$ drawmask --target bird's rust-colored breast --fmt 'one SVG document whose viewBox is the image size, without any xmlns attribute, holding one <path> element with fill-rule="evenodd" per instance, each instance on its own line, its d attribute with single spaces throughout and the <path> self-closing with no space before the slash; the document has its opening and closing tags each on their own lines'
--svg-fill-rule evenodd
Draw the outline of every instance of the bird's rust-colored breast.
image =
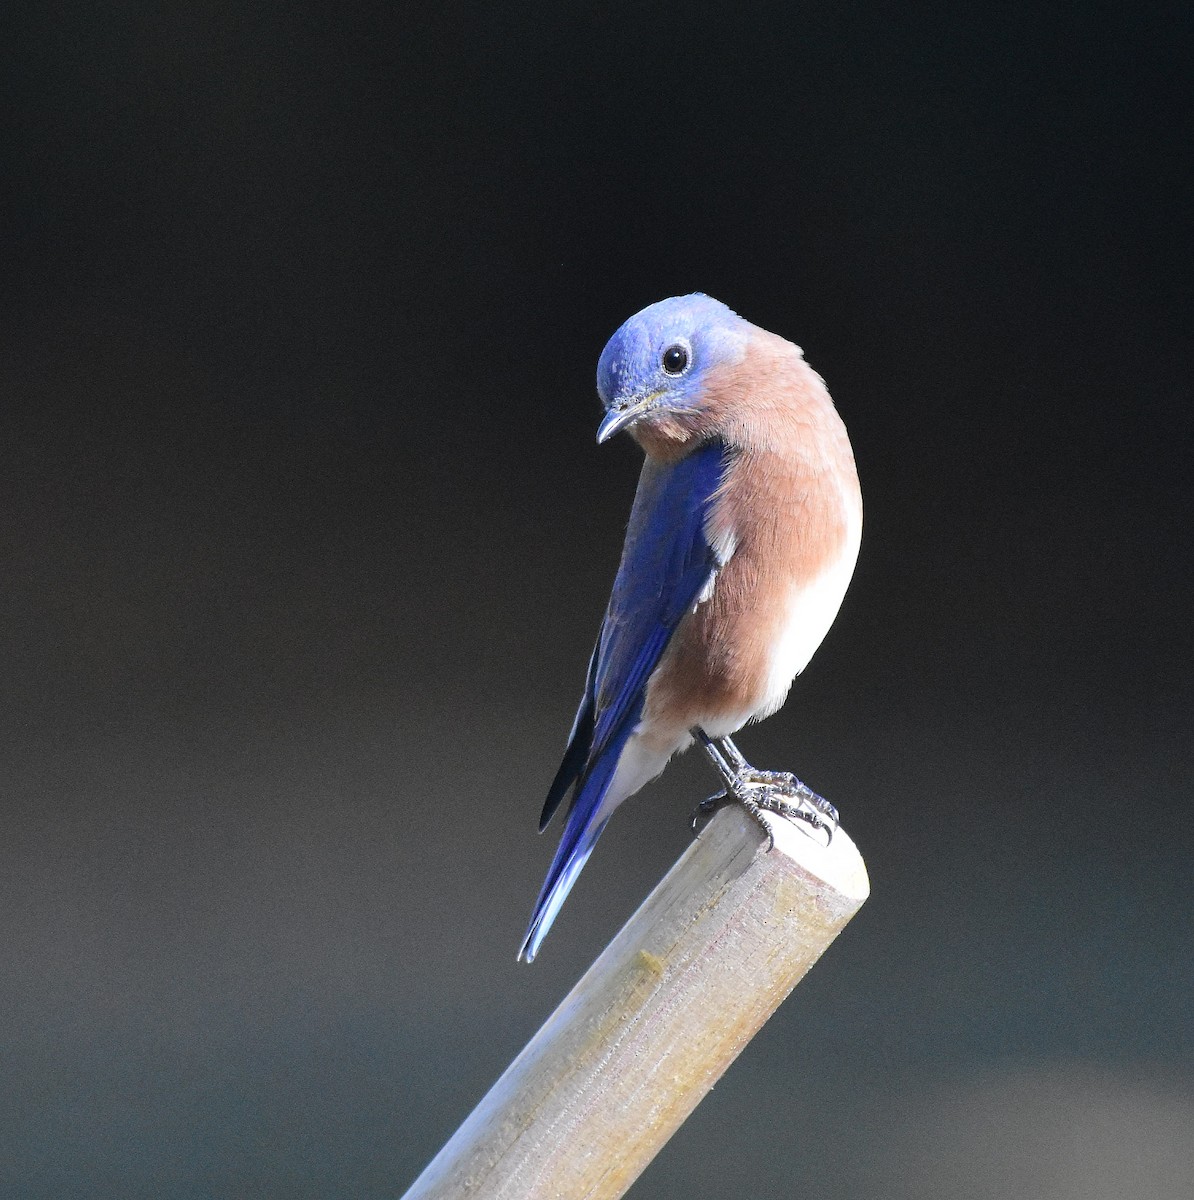
<svg viewBox="0 0 1194 1200">
<path fill-rule="evenodd" d="M 853 569 L 861 530 L 861 497 L 849 439 L 822 381 L 806 364 L 797 346 L 757 329 L 745 361 L 722 376 L 710 371 L 700 418 L 703 436 L 720 436 L 732 456 L 707 529 L 712 538 L 734 549 L 710 596 L 682 621 L 648 687 L 644 725 L 667 737 L 700 723 L 709 733 L 728 732 L 779 707 L 794 675 L 803 669 L 834 617 Z"/>
</svg>

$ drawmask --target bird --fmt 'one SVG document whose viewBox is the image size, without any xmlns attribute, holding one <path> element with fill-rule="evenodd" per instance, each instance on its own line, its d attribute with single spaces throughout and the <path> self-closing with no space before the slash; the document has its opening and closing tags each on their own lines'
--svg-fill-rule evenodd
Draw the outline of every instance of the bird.
<svg viewBox="0 0 1194 1200">
<path fill-rule="evenodd" d="M 540 833 L 571 792 L 563 833 L 517 957 L 531 963 L 615 808 L 662 772 L 670 757 L 698 741 L 709 756 L 725 788 L 704 805 L 738 801 L 770 832 L 773 817 L 803 820 L 832 836 L 837 811 L 788 773 L 755 770 L 730 739 L 740 728 L 776 712 L 833 623 L 853 574 L 861 542 L 862 498 L 851 442 L 827 390 L 797 345 L 750 323 L 714 298 L 695 292 L 653 303 L 623 322 L 598 358 L 597 390 L 605 412 L 596 435 L 599 444 L 626 430 L 645 455 L 618 568 L 566 749 L 541 813 Z"/>
</svg>

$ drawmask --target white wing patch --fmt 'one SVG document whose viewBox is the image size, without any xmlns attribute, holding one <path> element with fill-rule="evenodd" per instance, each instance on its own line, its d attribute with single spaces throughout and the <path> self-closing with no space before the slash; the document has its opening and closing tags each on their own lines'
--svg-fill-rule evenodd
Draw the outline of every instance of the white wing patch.
<svg viewBox="0 0 1194 1200">
<path fill-rule="evenodd" d="M 728 529 L 712 539 L 710 547 L 714 556 L 715 566 L 696 598 L 692 611 L 712 598 L 718 576 L 730 560 L 737 548 L 738 540 L 733 531 Z"/>
</svg>

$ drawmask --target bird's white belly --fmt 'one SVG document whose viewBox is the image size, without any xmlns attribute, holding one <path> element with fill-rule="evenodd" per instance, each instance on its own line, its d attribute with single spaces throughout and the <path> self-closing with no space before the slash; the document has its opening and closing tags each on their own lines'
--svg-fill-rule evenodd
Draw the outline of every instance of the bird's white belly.
<svg viewBox="0 0 1194 1200">
<path fill-rule="evenodd" d="M 795 584 L 790 591 L 784 617 L 771 651 L 762 700 L 747 719 L 760 720 L 772 714 L 782 706 L 796 676 L 802 672 L 823 640 L 837 615 L 854 570 L 857 553 L 857 542 L 848 542 L 836 562 L 821 572 L 814 581 Z"/>
</svg>

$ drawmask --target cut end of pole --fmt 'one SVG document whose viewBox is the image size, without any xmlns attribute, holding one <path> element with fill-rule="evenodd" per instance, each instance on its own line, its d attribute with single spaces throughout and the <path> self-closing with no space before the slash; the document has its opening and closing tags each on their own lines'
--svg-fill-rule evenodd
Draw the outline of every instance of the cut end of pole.
<svg viewBox="0 0 1194 1200">
<path fill-rule="evenodd" d="M 864 860 L 850 837 L 840 826 L 834 830 L 832 837 L 826 844 L 824 834 L 813 830 L 803 822 L 785 819 L 772 819 L 771 824 L 774 841 L 771 853 L 780 852 L 807 873 L 818 878 L 827 886 L 844 897 L 854 900 L 860 905 L 870 896 L 869 878 Z M 760 828 L 760 854 L 768 853 L 765 836 Z"/>
</svg>

